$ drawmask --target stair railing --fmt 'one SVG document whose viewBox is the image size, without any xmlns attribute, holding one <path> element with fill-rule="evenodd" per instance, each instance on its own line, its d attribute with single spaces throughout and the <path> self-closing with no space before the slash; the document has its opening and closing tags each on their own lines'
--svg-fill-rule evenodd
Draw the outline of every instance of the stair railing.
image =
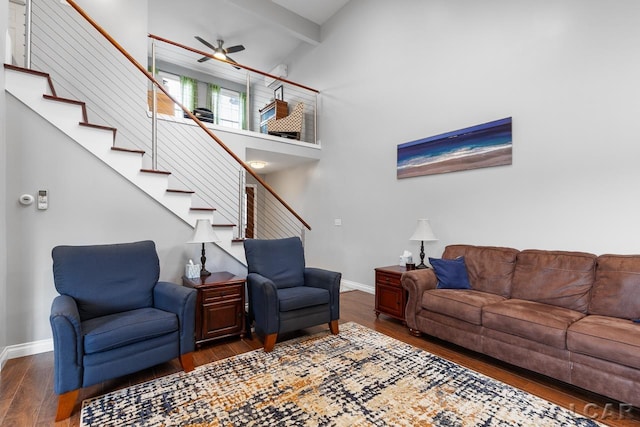
<svg viewBox="0 0 640 427">
<path fill-rule="evenodd" d="M 67 3 L 80 14 L 84 20 L 96 30 L 122 55 L 143 74 L 148 81 L 152 83 L 152 87 L 162 92 L 183 111 L 184 115 L 190 118 L 193 123 L 199 127 L 209 138 L 214 140 L 219 148 L 228 155 L 244 174 L 248 174 L 250 180 L 259 184 L 264 193 L 261 203 L 265 206 L 261 207 L 261 220 L 264 224 L 263 229 L 267 229 L 268 224 L 277 223 L 283 210 L 291 219 L 286 220 L 289 224 L 271 226 L 270 236 L 278 237 L 291 234 L 291 230 L 299 228 L 295 224 L 301 224 L 301 228 L 294 233 L 304 235 L 303 229 L 311 229 L 308 223 L 279 196 L 271 186 L 267 184 L 261 176 L 256 173 L 239 157 L 210 129 L 180 102 L 172 96 L 166 88 L 144 67 L 133 58 L 118 42 L 101 27 L 82 9 L 72 0 Z M 236 178 L 222 178 L 215 184 L 235 188 L 236 184 Z M 242 212 L 241 203 L 234 203 Z M 186 136 L 183 135 L 179 138 L 191 138 L 191 133 Z M 231 171 L 233 166 L 221 166 Z M 43 66 L 47 63 L 46 59 L 41 59 Z M 155 156 L 157 160 L 157 149 L 153 149 Z M 260 237 L 269 238 L 268 234 Z M 152 168 L 158 168 L 155 163 Z M 203 57 L 207 52 L 202 52 Z M 157 162 L 154 158 L 153 163 Z"/>
</svg>

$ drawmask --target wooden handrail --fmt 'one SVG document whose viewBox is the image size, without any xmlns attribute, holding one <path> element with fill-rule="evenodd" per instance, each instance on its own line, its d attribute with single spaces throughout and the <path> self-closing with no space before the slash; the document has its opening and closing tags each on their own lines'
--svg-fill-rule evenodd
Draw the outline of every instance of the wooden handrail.
<svg viewBox="0 0 640 427">
<path fill-rule="evenodd" d="M 74 8 L 77 12 L 101 34 L 141 72 L 166 95 L 175 103 L 200 127 L 213 139 L 252 176 L 262 185 L 297 219 L 309 230 L 311 230 L 311 226 L 281 198 L 272 188 L 241 159 L 219 138 L 207 127 L 190 111 L 181 103 L 176 100 L 155 78 L 153 75 L 134 58 L 105 30 L 98 24 L 79 6 L 72 0 L 67 0 L 68 4 Z"/>
<path fill-rule="evenodd" d="M 161 37 L 153 34 L 149 34 L 148 37 L 195 53 L 202 56 L 232 65 L 232 66 L 242 68 L 255 73 L 278 80 L 283 82 L 318 94 L 318 90 L 306 86 L 262 71 L 236 62 L 232 62 L 214 57 L 213 54 L 202 51 Z"/>
</svg>

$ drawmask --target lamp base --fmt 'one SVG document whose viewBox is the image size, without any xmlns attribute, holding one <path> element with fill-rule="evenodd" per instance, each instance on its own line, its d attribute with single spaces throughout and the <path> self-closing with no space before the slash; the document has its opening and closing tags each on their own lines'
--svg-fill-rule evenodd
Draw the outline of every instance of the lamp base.
<svg viewBox="0 0 640 427">
<path fill-rule="evenodd" d="M 211 272 L 207 271 L 205 267 L 206 261 L 205 245 L 206 244 L 202 243 L 201 256 L 201 269 L 200 276 L 202 277 L 206 277 L 211 275 Z"/>
<path fill-rule="evenodd" d="M 424 249 L 424 241 L 421 241 L 420 256 L 420 262 L 416 267 L 416 269 L 425 269 L 429 267 L 424 263 L 425 254 Z"/>
</svg>

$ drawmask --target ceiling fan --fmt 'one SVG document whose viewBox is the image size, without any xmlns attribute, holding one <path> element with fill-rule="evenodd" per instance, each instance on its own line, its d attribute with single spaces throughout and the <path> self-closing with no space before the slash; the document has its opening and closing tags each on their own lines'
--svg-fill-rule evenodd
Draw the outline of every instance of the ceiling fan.
<svg viewBox="0 0 640 427">
<path fill-rule="evenodd" d="M 232 46 L 227 48 L 223 47 L 224 41 L 220 39 L 217 40 L 218 46 L 213 45 L 199 36 L 195 36 L 196 39 L 214 51 L 213 56 L 218 59 L 225 60 L 233 63 L 237 63 L 227 55 L 230 53 L 240 52 L 246 48 L 242 45 L 238 45 Z M 206 56 L 199 59 L 198 62 L 202 63 L 212 58 Z"/>
</svg>

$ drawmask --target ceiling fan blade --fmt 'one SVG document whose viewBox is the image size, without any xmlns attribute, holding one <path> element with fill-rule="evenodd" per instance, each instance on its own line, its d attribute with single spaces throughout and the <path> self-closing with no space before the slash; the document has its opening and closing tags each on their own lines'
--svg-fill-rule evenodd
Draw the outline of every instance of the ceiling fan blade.
<svg viewBox="0 0 640 427">
<path fill-rule="evenodd" d="M 226 53 L 232 53 L 239 52 L 245 49 L 246 48 L 242 45 L 237 45 L 224 49 L 228 52 Z"/>
<path fill-rule="evenodd" d="M 204 56 L 206 57 L 203 57 L 199 59 L 198 58 L 198 62 L 202 63 L 203 62 L 210 60 L 211 58 Z"/>
<path fill-rule="evenodd" d="M 196 39 L 208 47 L 214 50 L 217 48 L 202 38 L 198 36 L 194 36 Z"/>
<path fill-rule="evenodd" d="M 226 60 L 229 62 L 233 63 L 237 63 L 236 61 L 232 59 L 228 56 L 226 56 Z M 235 69 L 239 70 L 242 68 L 232 65 Z"/>
</svg>

